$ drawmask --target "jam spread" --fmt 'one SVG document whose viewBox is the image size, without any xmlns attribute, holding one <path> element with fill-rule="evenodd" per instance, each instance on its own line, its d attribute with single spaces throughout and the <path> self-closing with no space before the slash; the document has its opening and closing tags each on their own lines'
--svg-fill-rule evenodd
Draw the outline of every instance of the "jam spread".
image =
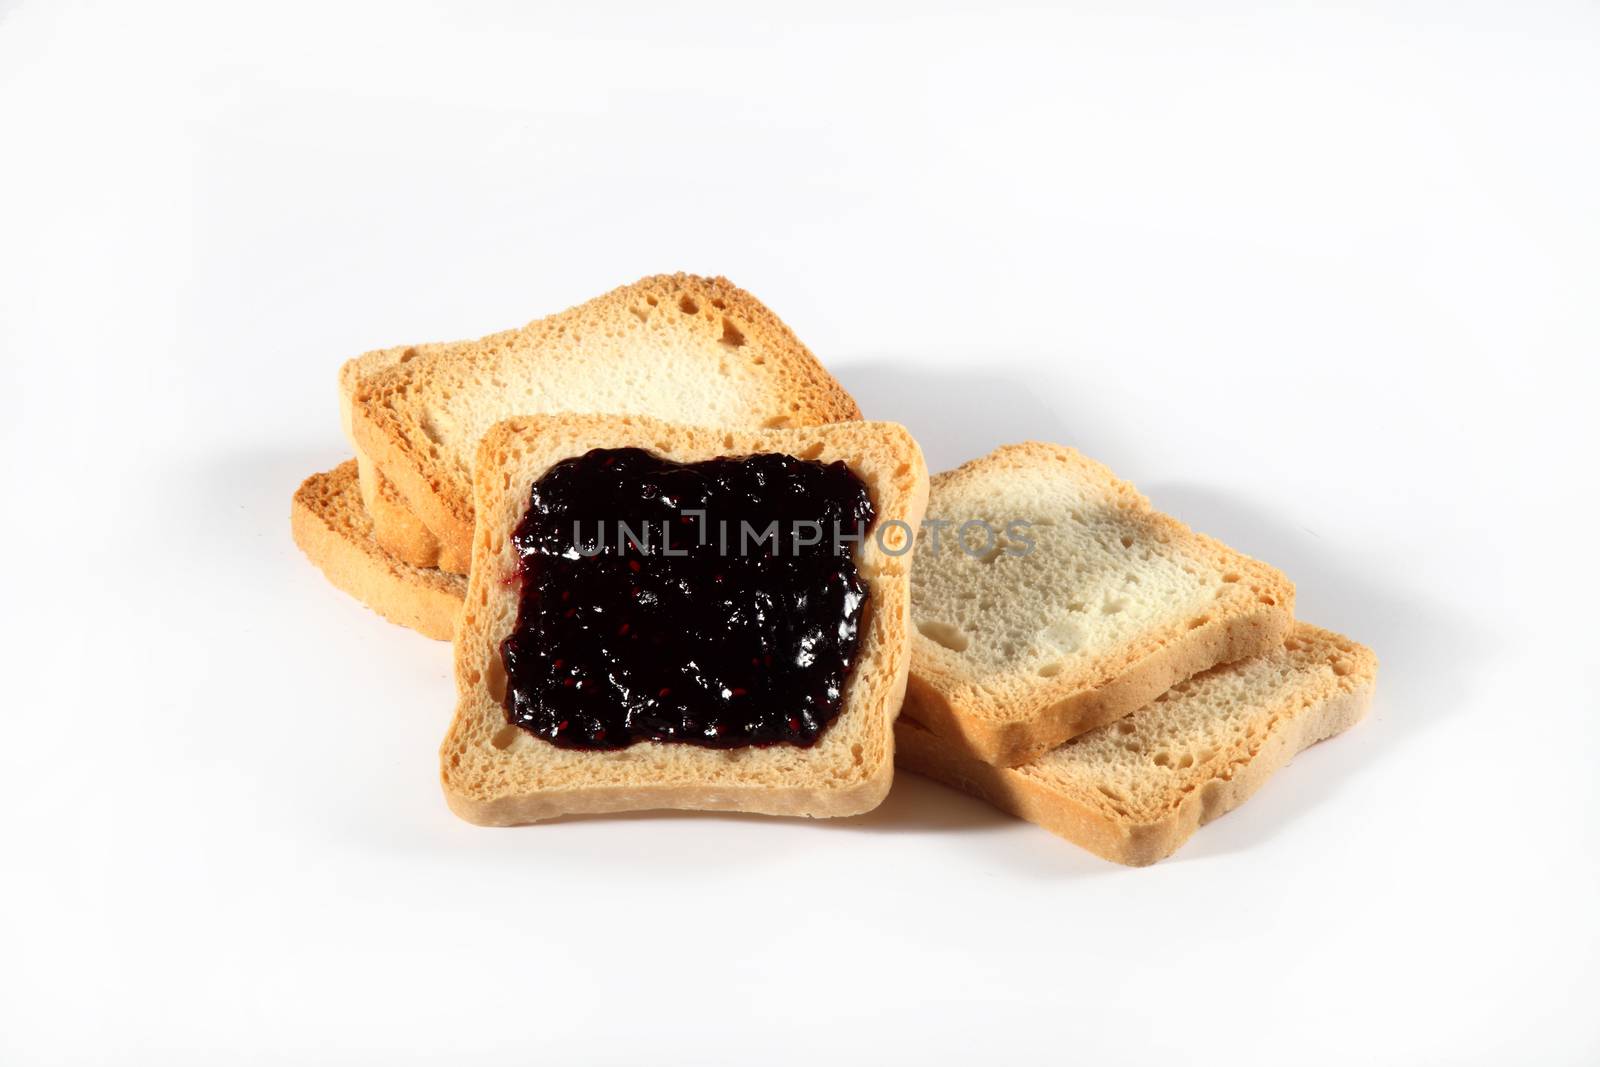
<svg viewBox="0 0 1600 1067">
<path fill-rule="evenodd" d="M 846 679 L 858 653 L 868 590 L 855 565 L 854 551 L 871 527 L 875 513 L 864 484 L 845 466 L 768 453 L 681 465 L 639 449 L 598 449 L 553 465 L 532 487 L 528 509 L 513 534 L 522 579 L 518 619 L 500 648 L 507 677 L 505 708 L 509 722 L 563 748 L 618 749 L 643 741 L 684 743 L 715 748 L 790 744 L 811 747 L 839 714 Z"/>
</svg>

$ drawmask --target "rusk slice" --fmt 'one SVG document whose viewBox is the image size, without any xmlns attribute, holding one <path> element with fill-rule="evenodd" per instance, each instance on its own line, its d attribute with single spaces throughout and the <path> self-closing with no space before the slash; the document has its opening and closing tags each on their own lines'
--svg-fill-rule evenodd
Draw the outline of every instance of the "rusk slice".
<svg viewBox="0 0 1600 1067">
<path fill-rule="evenodd" d="M 469 553 L 473 528 L 472 465 L 479 440 L 492 424 L 514 416 L 557 412 L 642 414 L 692 425 L 749 428 L 795 427 L 858 419 L 861 415 L 854 401 L 770 309 L 728 281 L 680 274 L 650 277 L 523 327 L 471 341 L 419 350 L 378 373 L 362 376 L 350 404 L 355 443 L 395 486 L 411 512 L 439 539 L 441 566 L 458 570 Z"/>
<path fill-rule="evenodd" d="M 451 640 L 466 588 L 466 578 L 436 570 L 415 567 L 393 558 L 373 540 L 371 523 L 361 501 L 355 460 L 351 460 L 328 472 L 312 475 L 295 491 L 291 511 L 291 528 L 296 543 L 333 584 L 392 621 L 439 640 Z"/>
<path fill-rule="evenodd" d="M 377 468 L 355 442 L 352 428 L 351 405 L 356 389 L 364 378 L 396 364 L 445 347 L 439 343 L 374 350 L 346 362 L 339 371 L 340 412 L 342 429 L 355 450 L 362 501 L 372 521 L 373 537 L 383 549 L 402 562 L 425 568 L 439 567 L 457 573 L 466 573 L 467 553 L 464 548 L 454 555 L 442 546 L 437 538 L 409 508 L 395 487 Z"/>
<path fill-rule="evenodd" d="M 1083 735 L 1020 767 L 998 768 L 965 755 L 905 715 L 896 724 L 898 766 L 956 787 L 1113 861 L 1134 866 L 1148 865 L 1173 853 L 1201 825 L 1240 805 L 1298 752 L 1351 726 L 1365 714 L 1374 691 L 1377 663 L 1372 651 L 1336 634 L 1299 623 L 1283 645 L 1260 656 L 1211 669 L 1172 688 L 1142 710 Z"/>
<path fill-rule="evenodd" d="M 1210 667 L 1259 654 L 1281 643 L 1292 622 L 1293 585 L 1280 573 L 1153 510 L 1146 498 L 1101 465 L 1063 446 L 1032 442 L 1000 449 L 932 479 L 928 522 L 947 521 L 936 552 L 929 531 L 919 539 L 912 585 L 912 615 L 917 631 L 906 712 L 968 756 L 999 765 L 1020 765 L 1066 740 L 1128 714 L 1182 680 Z"/>
<path fill-rule="evenodd" d="M 901 703 L 909 662 L 909 553 L 904 528 L 885 525 L 894 518 L 915 529 L 927 502 L 927 474 L 919 447 L 903 427 L 888 423 L 855 422 L 798 429 L 758 430 L 691 428 L 640 416 L 553 415 L 513 419 L 496 426 L 484 437 L 476 459 L 476 530 L 467 600 L 455 646 L 459 698 L 454 719 L 441 747 L 441 779 L 450 808 L 468 821 L 492 826 L 525 823 L 567 814 L 666 808 L 743 811 L 779 815 L 840 816 L 869 811 L 886 795 L 893 774 L 893 721 Z M 810 749 L 783 744 L 726 750 L 648 742 L 613 751 L 584 751 L 559 747 L 508 723 L 503 704 L 507 682 L 499 648 L 517 620 L 521 581 L 511 534 L 528 507 L 532 483 L 557 461 L 598 448 L 640 447 L 680 463 L 759 453 L 782 453 L 823 462 L 844 461 L 867 487 L 885 543 L 870 535 L 857 550 L 857 567 L 867 583 L 869 599 L 857 661 L 846 682 L 841 713 Z"/>
</svg>

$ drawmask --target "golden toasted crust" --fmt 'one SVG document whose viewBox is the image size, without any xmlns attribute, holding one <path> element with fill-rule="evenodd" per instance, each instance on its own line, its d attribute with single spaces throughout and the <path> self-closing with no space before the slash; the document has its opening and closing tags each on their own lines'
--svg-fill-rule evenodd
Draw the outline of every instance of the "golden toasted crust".
<svg viewBox="0 0 1600 1067">
<path fill-rule="evenodd" d="M 941 498 L 964 489 L 984 489 L 1023 469 L 1049 469 L 1095 486 L 1112 502 L 1110 508 L 1144 540 L 1161 545 L 1181 544 L 1190 557 L 1226 575 L 1227 587 L 1198 615 L 1178 613 L 1112 648 L 1099 649 L 1049 676 L 1021 669 L 998 677 L 977 677 L 962 654 L 919 632 L 913 635 L 913 666 L 906 699 L 907 714 L 971 757 L 1004 767 L 1022 764 L 1068 739 L 1131 713 L 1181 680 L 1213 666 L 1259 654 L 1281 644 L 1293 623 L 1294 586 L 1280 571 L 1229 548 L 1152 509 L 1147 499 L 1104 467 L 1067 447 L 1037 441 L 1004 447 L 931 479 L 930 515 L 941 516 Z M 1051 596 L 1049 591 L 1032 590 L 1030 596 Z"/>
<path fill-rule="evenodd" d="M 477 438 L 490 422 L 517 414 L 553 411 L 675 413 L 679 419 L 710 426 L 769 427 L 810 425 L 860 419 L 858 405 L 777 316 L 746 292 L 724 279 L 678 274 L 649 277 L 522 328 L 420 354 L 361 380 L 351 403 L 353 437 L 414 513 L 442 543 L 440 565 L 454 570 L 469 559 L 474 515 L 470 464 Z M 694 403 L 684 375 L 719 402 Z M 545 377 L 556 368 L 568 376 L 562 385 L 545 392 Z M 606 370 L 592 370 L 593 361 L 610 359 Z"/>
<path fill-rule="evenodd" d="M 1253 660 L 1215 668 L 1117 723 L 1087 733 L 1034 761 L 1018 767 L 996 767 L 966 755 L 914 721 L 909 710 L 896 724 L 897 765 L 969 793 L 1115 862 L 1141 867 L 1172 854 L 1201 825 L 1240 805 L 1298 752 L 1353 725 L 1367 712 L 1375 686 L 1377 659 L 1370 650 L 1339 635 L 1298 623 L 1285 645 Z M 1253 692 L 1259 703 L 1235 709 L 1219 745 L 1216 724 L 1194 719 L 1191 705 L 1221 685 L 1241 685 L 1246 697 Z M 1131 775 L 1096 756 L 1113 747 L 1132 750 L 1147 763 Z M 1143 733 L 1161 737 L 1155 751 L 1139 750 Z M 1257 671 L 1264 681 L 1245 678 Z"/>
<path fill-rule="evenodd" d="M 355 451 L 362 501 L 372 521 L 373 538 L 387 552 L 401 561 L 421 568 L 440 568 L 463 575 L 467 568 L 467 555 L 444 549 L 433 533 L 409 508 L 395 487 L 355 443 L 352 425 L 351 405 L 356 389 L 363 377 L 443 347 L 436 345 L 403 346 L 371 351 L 343 363 L 339 373 L 341 426 Z"/>
<path fill-rule="evenodd" d="M 393 484 L 381 474 L 365 455 L 358 451 L 356 459 L 362 500 L 372 522 L 374 540 L 388 553 L 403 562 L 422 568 L 435 568 L 464 577 L 471 562 L 456 546 L 444 545 L 410 509 Z"/>
<path fill-rule="evenodd" d="M 914 530 L 926 503 L 927 475 L 920 450 L 907 432 L 896 424 L 856 422 L 798 429 L 762 431 L 684 427 L 641 416 L 551 415 L 508 420 L 484 435 L 476 461 L 477 525 L 467 603 L 455 648 L 459 698 L 453 723 L 441 747 L 441 778 L 451 810 L 469 821 L 489 825 L 525 823 L 566 814 L 661 808 L 732 810 L 781 815 L 830 816 L 860 813 L 876 806 L 888 790 L 893 771 L 892 720 L 899 710 L 910 660 L 908 641 L 910 555 L 904 532 L 887 524 L 897 518 Z M 531 484 L 555 462 L 597 447 L 641 447 L 680 462 L 775 451 L 824 462 L 843 461 L 864 481 L 876 510 L 883 543 L 870 536 L 859 552 L 859 569 L 868 586 L 868 607 L 858 659 L 846 686 L 842 712 L 811 749 L 783 745 L 723 751 L 680 745 L 643 743 L 613 753 L 564 750 L 508 724 L 503 709 L 505 678 L 498 649 L 514 623 L 520 591 L 511 532 L 525 509 Z"/>
<path fill-rule="evenodd" d="M 451 640 L 466 588 L 465 578 L 405 564 L 388 555 L 372 538 L 372 526 L 361 503 L 354 459 L 331 471 L 310 476 L 294 494 L 291 511 L 291 528 L 295 542 L 332 583 L 390 620 L 438 640 Z"/>
</svg>

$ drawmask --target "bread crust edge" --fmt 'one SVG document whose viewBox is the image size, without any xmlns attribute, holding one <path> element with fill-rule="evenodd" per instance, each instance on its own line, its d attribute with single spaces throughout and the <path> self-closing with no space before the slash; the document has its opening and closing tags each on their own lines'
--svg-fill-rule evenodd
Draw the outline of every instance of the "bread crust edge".
<svg viewBox="0 0 1600 1067">
<path fill-rule="evenodd" d="M 998 766 L 1016 767 L 1079 735 L 1133 713 L 1177 683 L 1213 666 L 1249 658 L 1281 645 L 1294 625 L 1291 588 L 1281 592 L 1273 606 L 1258 604 L 1256 610 L 1212 620 L 1197 628 L 1169 634 L 1159 646 L 1104 681 L 1086 686 L 1071 681 L 1044 691 L 1039 699 L 1003 718 L 997 716 L 998 702 L 961 681 L 931 670 L 914 653 L 905 709 L 922 724 L 971 757 Z M 914 645 L 930 639 L 914 632 Z"/>
<path fill-rule="evenodd" d="M 1288 727 L 1274 732 L 1257 753 L 1228 779 L 1214 778 L 1184 796 L 1168 816 L 1153 823 L 1123 824 L 1020 773 L 1016 768 L 996 767 L 958 753 L 907 717 L 896 723 L 897 767 L 932 779 L 976 797 L 1008 813 L 1035 824 L 1107 860 L 1129 866 L 1147 866 L 1173 854 L 1201 826 L 1240 806 L 1295 756 L 1312 745 L 1346 730 L 1366 715 L 1375 692 L 1375 660 L 1372 675 L 1350 689 L 1340 689 L 1291 717 Z"/>
<path fill-rule="evenodd" d="M 293 495 L 290 518 L 291 534 L 297 546 L 331 583 L 389 621 L 414 630 L 432 639 L 451 641 L 463 601 L 463 594 L 453 595 L 446 590 L 408 577 L 400 568 L 406 565 L 384 559 L 375 541 L 369 546 L 360 545 L 338 529 L 317 505 L 317 487 L 328 479 L 356 479 L 353 459 L 331 471 L 307 477 Z"/>
</svg>

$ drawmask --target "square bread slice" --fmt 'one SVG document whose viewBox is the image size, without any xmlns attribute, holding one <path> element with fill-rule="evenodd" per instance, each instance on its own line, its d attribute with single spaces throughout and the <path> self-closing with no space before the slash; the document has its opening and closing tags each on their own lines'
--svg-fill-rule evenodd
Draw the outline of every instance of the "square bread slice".
<svg viewBox="0 0 1600 1067">
<path fill-rule="evenodd" d="M 906 710 L 923 725 L 972 757 L 998 765 L 1020 765 L 1074 736 L 1133 712 L 1179 681 L 1219 663 L 1259 654 L 1281 643 L 1292 622 L 1293 585 L 1281 574 L 1153 510 L 1148 500 L 1102 465 L 1060 445 L 1032 442 L 1000 449 L 932 479 L 927 526 L 948 522 L 937 546 L 928 530 L 918 541 L 912 584 L 912 618 L 917 629 Z"/>
<path fill-rule="evenodd" d="M 295 542 L 331 583 L 390 620 L 438 640 L 451 640 L 465 594 L 466 578 L 405 563 L 388 554 L 373 538 L 372 524 L 360 498 L 356 461 L 350 460 L 331 471 L 310 476 L 294 494 L 291 509 L 291 529 Z"/>
<path fill-rule="evenodd" d="M 467 599 L 455 647 L 459 704 L 441 748 L 441 780 L 450 809 L 468 821 L 492 826 L 526 823 L 566 814 L 673 808 L 821 817 L 853 815 L 874 808 L 888 791 L 893 773 L 893 720 L 901 704 L 910 659 L 909 610 L 910 535 L 922 517 L 927 495 L 927 473 L 919 447 L 905 428 L 892 423 L 854 422 L 798 429 L 752 430 L 692 428 L 640 416 L 555 415 L 520 418 L 500 423 L 483 437 L 474 468 L 477 524 Z M 781 453 L 825 463 L 843 461 L 864 483 L 876 511 L 874 528 L 856 552 L 857 567 L 868 588 L 868 604 L 856 664 L 845 683 L 841 713 L 810 748 L 781 744 L 720 750 L 686 744 L 645 742 L 609 752 L 562 748 L 509 723 L 504 705 L 507 681 L 500 648 L 517 619 L 522 584 L 512 533 L 528 507 L 532 484 L 557 462 L 599 448 L 639 447 L 681 464 L 760 453 Z"/>
<path fill-rule="evenodd" d="M 795 427 L 860 419 L 855 401 L 773 312 L 725 279 L 678 274 L 649 277 L 523 327 L 473 341 L 405 351 L 393 366 L 360 378 L 349 407 L 355 444 L 394 485 L 409 510 L 439 539 L 439 566 L 459 571 L 469 555 L 473 525 L 472 463 L 480 437 L 497 421 L 515 416 L 558 412 L 642 414 L 692 425 L 755 428 Z"/>
<path fill-rule="evenodd" d="M 346 361 L 341 367 L 338 377 L 341 425 L 355 452 L 362 501 L 371 519 L 373 537 L 382 548 L 401 562 L 422 568 L 438 568 L 464 575 L 468 566 L 468 554 L 464 547 L 454 552 L 445 546 L 410 509 L 394 484 L 383 475 L 354 441 L 351 407 L 356 390 L 364 379 L 399 363 L 447 348 L 443 343 L 377 349 Z"/>
<path fill-rule="evenodd" d="M 972 794 L 1114 862 L 1141 867 L 1170 855 L 1201 825 L 1237 807 L 1298 752 L 1353 725 L 1367 712 L 1375 686 L 1377 659 L 1371 651 L 1339 635 L 1298 623 L 1284 644 L 1252 659 L 1213 668 L 1177 685 L 1137 712 L 1080 736 L 1020 767 L 998 768 L 967 756 L 905 715 L 896 723 L 898 765 Z"/>
</svg>

